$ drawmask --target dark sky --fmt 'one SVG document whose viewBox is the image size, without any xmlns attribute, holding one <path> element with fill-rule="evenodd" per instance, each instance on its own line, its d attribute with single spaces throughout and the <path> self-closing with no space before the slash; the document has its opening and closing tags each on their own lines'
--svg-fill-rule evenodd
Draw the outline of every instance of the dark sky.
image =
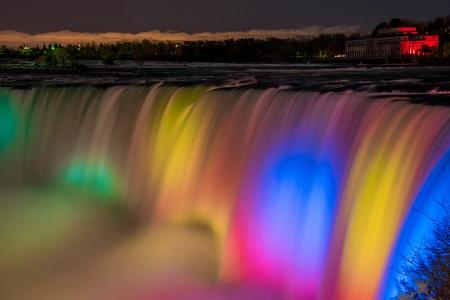
<svg viewBox="0 0 450 300">
<path fill-rule="evenodd" d="M 431 19 L 435 17 L 450 14 L 450 0 L 300 0 L 184 0 L 74 0 L 70 1 L 60 0 L 0 0 L 0 30 L 9 29 L 33 33 L 61 30 L 96 32 L 105 31 L 128 32 L 138 32 L 150 30 L 173 30 L 189 32 L 246 30 L 251 29 L 270 29 L 293 28 L 314 25 L 361 25 L 368 28 L 393 17 L 400 17 L 416 19 Z"/>
</svg>

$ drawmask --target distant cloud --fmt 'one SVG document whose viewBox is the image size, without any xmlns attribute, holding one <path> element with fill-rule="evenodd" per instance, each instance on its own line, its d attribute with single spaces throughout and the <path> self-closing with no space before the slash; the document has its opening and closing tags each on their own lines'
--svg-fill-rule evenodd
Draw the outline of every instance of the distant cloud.
<svg viewBox="0 0 450 300">
<path fill-rule="evenodd" d="M 31 34 L 9 30 L 0 31 L 0 45 L 5 45 L 11 47 L 16 47 L 25 44 L 32 46 L 51 43 L 70 44 L 79 44 L 95 42 L 98 43 L 107 43 L 125 41 L 133 41 L 146 39 L 150 40 L 165 41 L 169 40 L 176 41 L 220 40 L 231 38 L 235 39 L 244 38 L 252 38 L 265 39 L 273 37 L 280 38 L 292 38 L 306 36 L 316 36 L 320 34 L 333 33 L 351 33 L 362 29 L 358 26 L 331 26 L 329 27 L 315 26 L 294 29 L 264 30 L 234 31 L 228 32 L 210 32 L 194 33 L 174 32 L 150 31 L 133 34 L 129 33 L 118 33 L 114 32 L 96 33 L 85 33 L 66 31 L 53 32 L 37 34 Z"/>
</svg>

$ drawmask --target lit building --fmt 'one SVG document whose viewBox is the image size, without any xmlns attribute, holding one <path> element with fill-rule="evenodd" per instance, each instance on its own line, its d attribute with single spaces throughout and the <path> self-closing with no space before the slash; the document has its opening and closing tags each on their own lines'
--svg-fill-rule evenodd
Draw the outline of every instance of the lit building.
<svg viewBox="0 0 450 300">
<path fill-rule="evenodd" d="M 350 59 L 383 59 L 394 58 L 413 57 L 430 55 L 433 49 L 437 48 L 439 45 L 438 35 L 422 35 L 418 33 L 415 27 L 402 27 L 398 28 L 380 29 L 376 37 L 366 39 L 350 40 L 346 42 L 346 57 Z"/>
</svg>

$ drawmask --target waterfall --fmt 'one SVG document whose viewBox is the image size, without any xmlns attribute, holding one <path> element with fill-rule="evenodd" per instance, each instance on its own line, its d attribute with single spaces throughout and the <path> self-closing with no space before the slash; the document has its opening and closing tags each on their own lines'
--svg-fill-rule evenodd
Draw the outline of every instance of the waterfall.
<svg viewBox="0 0 450 300">
<path fill-rule="evenodd" d="M 381 299 L 392 295 L 400 276 L 395 270 L 401 262 L 401 253 L 407 253 L 410 241 L 428 234 L 431 225 L 417 210 L 425 210 L 437 217 L 441 213 L 435 199 L 448 202 L 450 167 L 450 108 L 408 103 L 405 99 L 392 98 L 376 99 L 369 94 L 351 92 L 329 93 L 298 92 L 284 89 L 217 88 L 212 86 L 195 86 L 183 87 L 156 85 L 148 87 L 121 86 L 104 89 L 89 87 L 45 87 L 25 89 L 0 89 L 0 188 L 45 186 L 58 188 L 98 203 L 120 203 L 144 226 L 201 224 L 213 232 L 219 256 L 217 282 L 263 286 L 287 299 Z"/>
</svg>

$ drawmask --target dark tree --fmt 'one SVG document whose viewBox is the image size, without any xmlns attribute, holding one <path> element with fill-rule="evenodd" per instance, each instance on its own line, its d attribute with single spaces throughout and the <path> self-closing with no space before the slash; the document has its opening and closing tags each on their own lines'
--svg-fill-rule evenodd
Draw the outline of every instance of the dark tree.
<svg viewBox="0 0 450 300">
<path fill-rule="evenodd" d="M 407 277 L 402 283 L 405 293 L 399 299 L 428 299 L 445 300 L 450 299 L 450 210 L 443 203 L 444 217 L 439 220 L 433 220 L 435 226 L 432 236 L 426 239 L 413 247 L 411 254 L 405 257 L 405 265 L 403 268 L 403 274 Z"/>
</svg>

